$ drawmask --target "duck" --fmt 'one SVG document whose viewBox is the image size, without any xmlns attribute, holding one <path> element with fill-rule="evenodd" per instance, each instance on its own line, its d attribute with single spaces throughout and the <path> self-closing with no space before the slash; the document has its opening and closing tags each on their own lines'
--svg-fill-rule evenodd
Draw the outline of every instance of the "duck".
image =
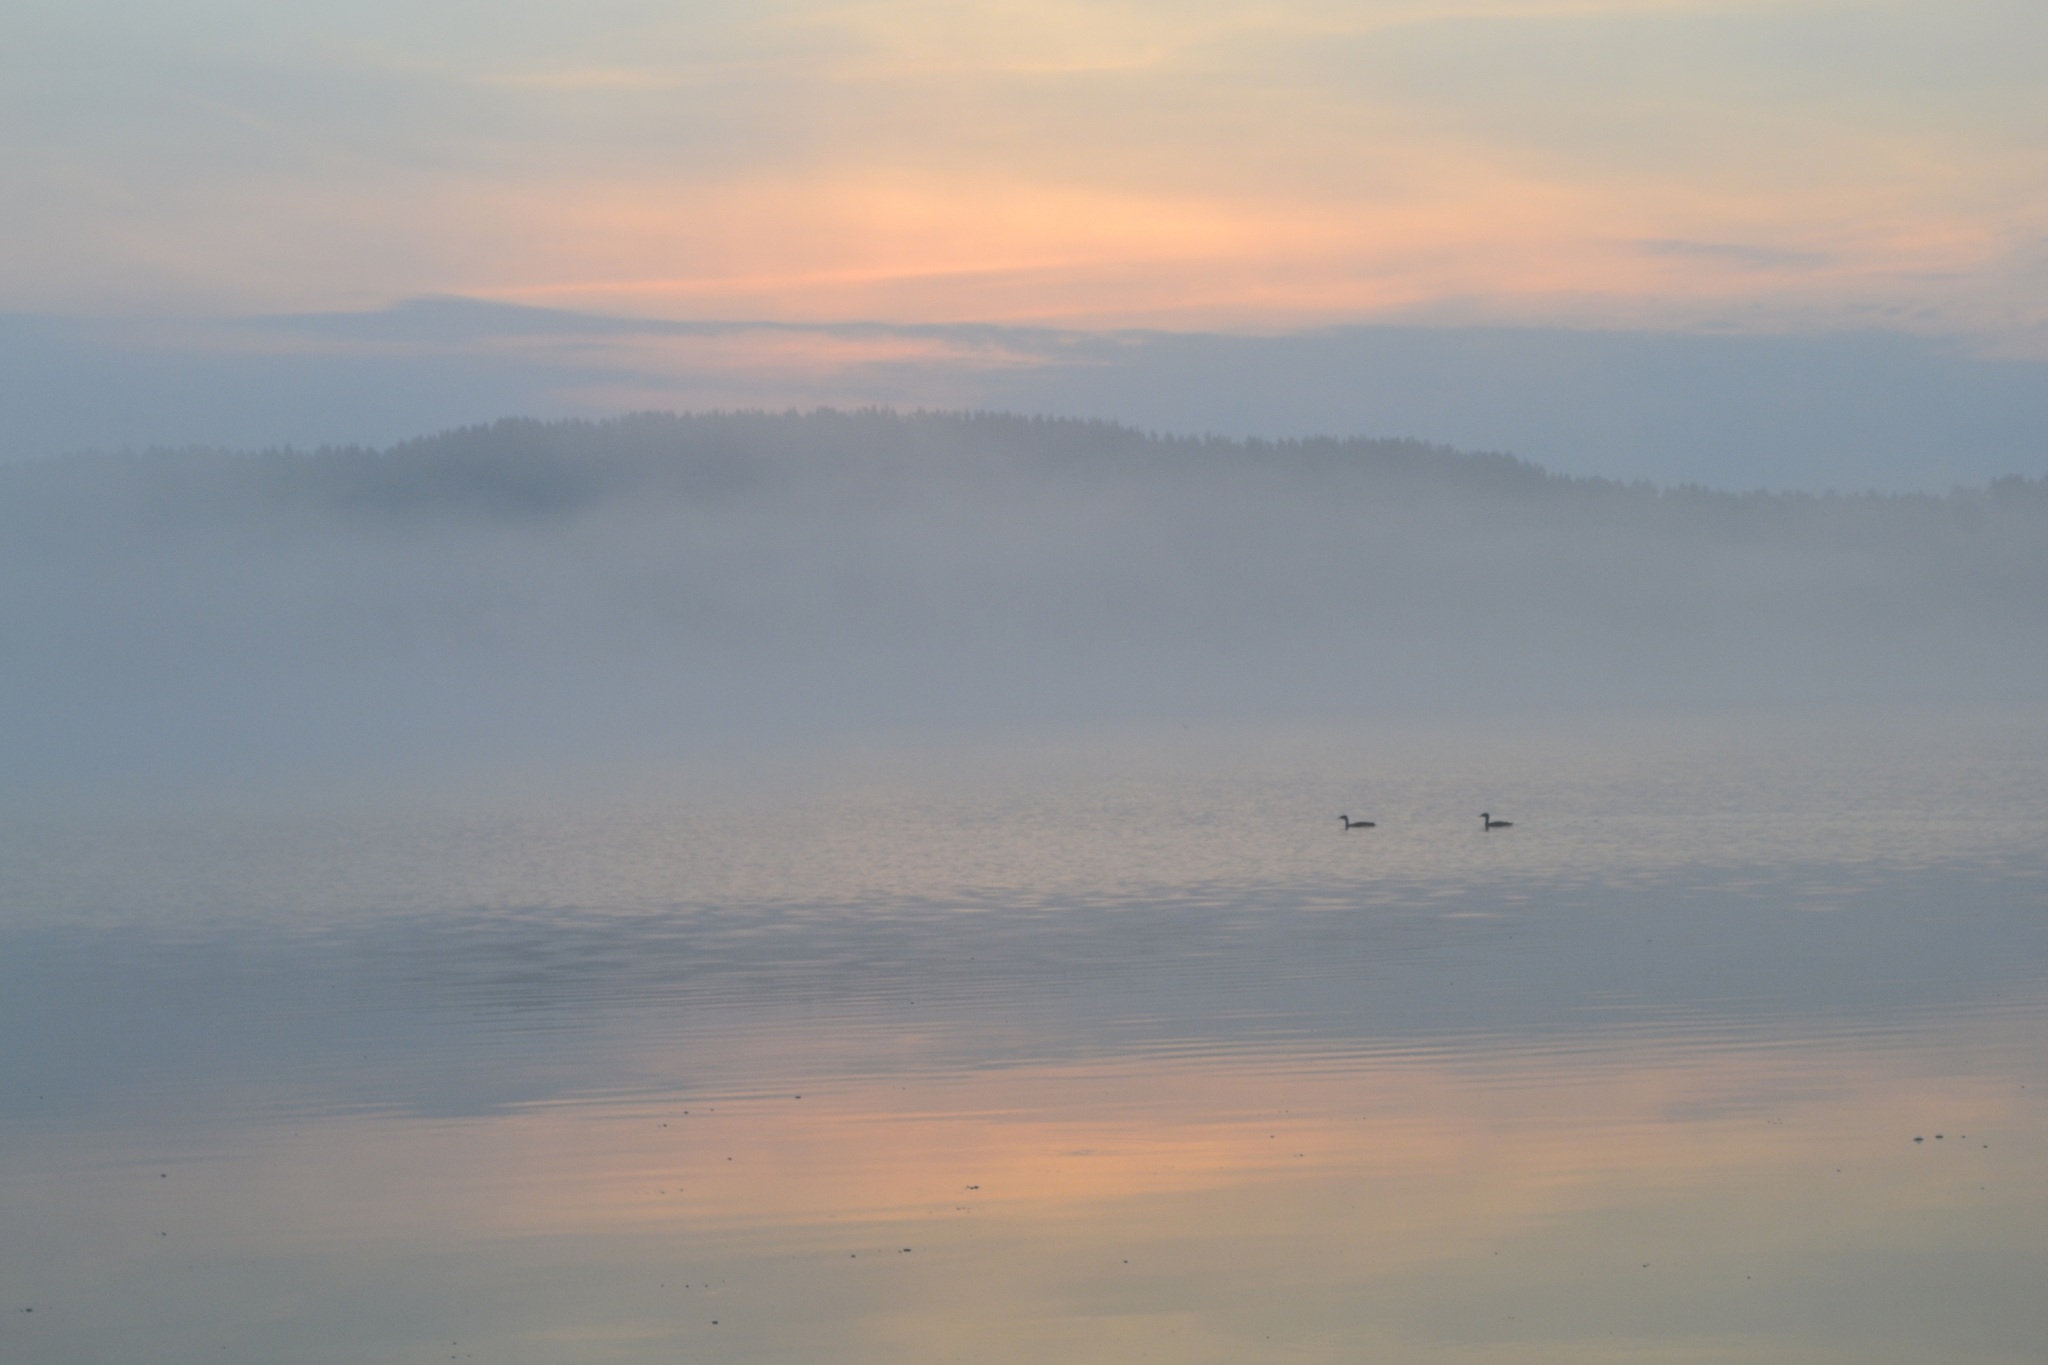
<svg viewBox="0 0 2048 1365">
<path fill-rule="evenodd" d="M 1370 829 L 1376 827 L 1376 822 L 1370 821 L 1354 821 L 1346 814 L 1339 817 L 1343 824 L 1343 828 L 1347 831 L 1354 829 Z"/>
<path fill-rule="evenodd" d="M 1490 813 L 1482 812 L 1481 817 L 1484 829 L 1489 830 L 1511 828 L 1513 823 L 1509 821 L 1492 819 Z"/>
</svg>

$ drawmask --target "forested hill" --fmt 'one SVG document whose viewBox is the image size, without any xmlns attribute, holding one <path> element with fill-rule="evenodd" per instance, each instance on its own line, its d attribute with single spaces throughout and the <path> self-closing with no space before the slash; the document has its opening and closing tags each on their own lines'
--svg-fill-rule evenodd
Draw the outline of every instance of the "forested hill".
<svg viewBox="0 0 2048 1365">
<path fill-rule="evenodd" d="M 2048 701 L 2048 482 L 2013 479 L 1940 497 L 1743 494 L 1560 477 L 1511 458 L 1398 441 L 1243 442 L 1156 438 L 1116 425 L 981 415 L 816 412 L 500 423 L 383 450 L 80 456 L 0 469 L 1 758 L 29 766 L 405 748 L 694 743 L 879 726 L 1044 724 L 1131 716 L 1559 706 L 2014 702 Z"/>
<path fill-rule="evenodd" d="M 1507 456 L 1464 453 L 1411 441 L 1325 441 L 1270 443 L 1157 437 L 1109 423 L 978 414 L 817 411 L 811 413 L 643 414 L 605 421 L 507 421 L 441 433 L 378 451 L 356 447 L 250 453 L 187 449 L 75 457 L 0 473 L 11 485 L 10 504 L 97 506 L 92 515 L 151 510 L 178 515 L 320 512 L 367 516 L 435 515 L 535 521 L 568 516 L 615 502 L 711 503 L 743 497 L 803 496 L 825 488 L 870 498 L 1065 483 L 1084 488 L 1134 480 L 1239 478 L 1340 479 L 1383 491 L 1437 489 L 1527 497 L 1564 482 Z"/>
<path fill-rule="evenodd" d="M 0 470 L 8 510 L 97 502 L 99 514 L 153 507 L 170 513 L 316 510 L 350 514 L 437 514 L 512 519 L 558 518 L 620 499 L 697 502 L 825 487 L 872 496 L 920 496 L 938 488 L 1070 482 L 1078 487 L 1153 480 L 1259 482 L 1341 498 L 1438 496 L 1486 501 L 1597 507 L 1622 516 L 1677 506 L 1687 515 L 1736 521 L 1816 515 L 1867 521 L 1964 513 L 2036 515 L 2048 502 L 2048 481 L 2014 477 L 1940 498 L 1918 495 L 1760 494 L 1563 476 L 1505 454 L 1464 452 L 1419 441 L 1326 438 L 1275 442 L 1155 436 L 1113 423 L 975 413 L 867 412 L 648 414 L 601 421 L 508 420 L 440 433 L 381 450 L 351 447 L 253 453 L 194 450 L 79 456 Z"/>
</svg>

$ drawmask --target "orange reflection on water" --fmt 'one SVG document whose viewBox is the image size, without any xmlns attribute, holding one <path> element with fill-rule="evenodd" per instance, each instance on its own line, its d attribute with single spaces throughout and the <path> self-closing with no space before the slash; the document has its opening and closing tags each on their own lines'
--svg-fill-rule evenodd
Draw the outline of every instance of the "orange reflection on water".
<svg viewBox="0 0 2048 1365">
<path fill-rule="evenodd" d="M 1449 1243 L 1500 1220 L 1530 1222 L 1611 1201 L 1618 1191 L 1761 1188 L 1824 1200 L 1837 1167 L 1859 1191 L 1849 1205 L 1873 1216 L 1950 1202 L 1960 1181 L 2000 1168 L 2013 1134 L 2043 1130 L 2038 1098 L 1999 1074 L 1950 1075 L 1840 1046 L 1636 1049 L 1606 1044 L 1570 1050 L 1354 1058 L 1280 1054 L 1174 1059 L 1123 1059 L 820 1082 L 799 1093 L 565 1101 L 453 1118 L 339 1117 L 263 1143 L 264 1208 L 339 1195 L 340 1223 L 367 1232 L 421 1222 L 497 1236 L 655 1226 L 799 1229 L 934 1219 L 1037 1221 L 1094 1217 L 1117 1203 L 1253 1187 L 1372 1190 L 1373 1222 Z M 309 1159 L 324 1175 L 309 1188 L 303 1170 Z"/>
<path fill-rule="evenodd" d="M 1475 1040 L 1372 1054 L 1281 1048 L 1176 1056 L 1113 1056 L 988 1068 L 851 1072 L 817 1067 L 787 1092 L 603 1095 L 446 1118 L 393 1114 L 306 1115 L 213 1134 L 182 1160 L 150 1152 L 145 1180 L 108 1179 L 105 1155 L 39 1153 L 37 1167 L 77 1169 L 13 1200 L 16 1217 L 138 1258 L 160 1253 L 155 1228 L 175 1229 L 184 1257 L 403 1265 L 425 1293 L 464 1303 L 467 1277 L 545 1279 L 521 1314 L 492 1299 L 501 1359 L 636 1359 L 718 1328 L 717 1342 L 745 1359 L 1270 1359 L 1639 1360 L 1906 1359 L 1851 1350 L 1881 1328 L 1896 1348 L 1932 1349 L 1954 1325 L 1941 1306 L 1965 1277 L 2001 1332 L 2039 1316 L 2014 1289 L 2014 1270 L 2038 1269 L 2048 1198 L 2048 1111 L 2024 1072 L 2040 1041 L 2040 1008 L 2014 1005 L 1912 1041 L 1851 1035 L 1792 1041 L 1654 1035 Z M 788 1035 L 727 1040 L 739 1073 L 794 1075 L 833 1045 Z M 1952 1358 L 2003 1359 L 1968 1334 Z"/>
</svg>

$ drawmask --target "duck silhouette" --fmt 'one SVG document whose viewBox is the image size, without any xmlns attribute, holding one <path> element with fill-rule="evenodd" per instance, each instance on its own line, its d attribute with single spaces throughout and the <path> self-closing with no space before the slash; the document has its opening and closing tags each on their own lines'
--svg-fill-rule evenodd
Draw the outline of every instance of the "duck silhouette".
<svg viewBox="0 0 2048 1365">
<path fill-rule="evenodd" d="M 1511 828 L 1513 822 L 1509 821 L 1492 819 L 1490 813 L 1482 812 L 1481 816 L 1484 830 Z"/>
<path fill-rule="evenodd" d="M 1376 827 L 1376 822 L 1370 821 L 1354 821 L 1347 815 L 1340 815 L 1344 830 L 1348 831 L 1354 829 L 1370 829 Z"/>
</svg>

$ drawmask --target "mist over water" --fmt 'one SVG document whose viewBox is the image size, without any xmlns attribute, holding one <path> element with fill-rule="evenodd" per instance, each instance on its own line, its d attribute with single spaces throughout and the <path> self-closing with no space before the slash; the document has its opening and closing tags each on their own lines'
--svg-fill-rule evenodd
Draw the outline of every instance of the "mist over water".
<svg viewBox="0 0 2048 1365">
<path fill-rule="evenodd" d="M 0 667 L 10 698 L 0 742 L 15 772 L 246 770 L 456 758 L 639 754 L 883 732 L 966 732 L 1164 718 L 1355 715 L 1416 711 L 2020 702 L 2039 699 L 2048 673 L 2048 484 L 2016 478 L 1943 497 L 1736 495 L 1555 477 L 1515 460 L 1398 442 L 1257 443 L 1156 439 L 1112 425 L 975 416 L 818 413 L 500 424 L 373 451 L 80 457 L 0 470 L 0 627 L 14 643 Z"/>
<path fill-rule="evenodd" d="M 2038 1226 L 2048 1210 L 2048 946 L 2038 834 L 2048 806 L 2048 729 L 2035 712 L 1962 715 L 1442 720 L 1069 734 L 1063 742 L 935 742 L 442 783 L 279 783 L 177 802 L 46 800 L 13 809 L 1 845 L 0 1280 L 15 1298 L 0 1330 L 10 1360 L 393 1362 L 437 1353 L 500 1361 L 885 1360 L 1036 1359 L 1603 1359 L 1621 1321 L 1632 1360 L 2021 1360 L 2041 1331 Z M 1341 833 L 1334 809 L 1378 819 L 1374 831 Z M 1517 823 L 1482 833 L 1480 802 Z"/>
<path fill-rule="evenodd" d="M 390 1362 L 1239 1361 L 2020 1362 L 2038 1352 L 2048 1176 L 2048 630 L 2048 486 L 2020 478 L 1943 497 L 1744 496 L 1556 478 L 1508 458 L 1404 443 L 1165 441 L 1113 426 L 974 416 L 817 413 L 496 425 L 380 450 L 73 458 L 0 471 L 0 1354 L 11 1365 Z"/>
</svg>

